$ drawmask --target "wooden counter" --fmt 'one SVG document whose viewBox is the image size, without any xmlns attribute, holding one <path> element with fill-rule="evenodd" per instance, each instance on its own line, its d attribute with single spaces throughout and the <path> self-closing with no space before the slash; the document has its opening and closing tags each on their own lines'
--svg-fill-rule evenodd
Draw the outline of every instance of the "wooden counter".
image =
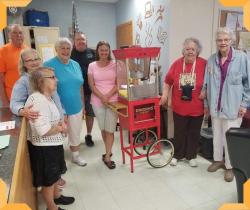
<svg viewBox="0 0 250 210">
<path fill-rule="evenodd" d="M 10 135 L 10 145 L 5 149 L 0 150 L 2 156 L 0 160 L 0 176 L 7 185 L 8 191 L 8 203 L 25 203 L 33 210 L 37 210 L 37 193 L 36 189 L 32 186 L 32 177 L 30 165 L 29 155 L 27 146 L 26 129 L 26 121 L 24 118 L 22 119 L 13 116 L 8 108 L 0 108 L 0 122 L 14 120 L 16 121 L 16 128 L 12 130 L 0 132 L 0 135 Z"/>
</svg>

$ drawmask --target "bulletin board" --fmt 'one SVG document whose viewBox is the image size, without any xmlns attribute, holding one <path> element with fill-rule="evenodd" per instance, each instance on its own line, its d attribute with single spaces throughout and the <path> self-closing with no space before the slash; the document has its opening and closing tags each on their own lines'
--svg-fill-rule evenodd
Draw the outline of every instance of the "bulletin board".
<svg viewBox="0 0 250 210">
<path fill-rule="evenodd" d="M 43 62 L 45 62 L 52 58 L 56 56 L 56 53 L 54 48 L 54 44 L 39 44 L 38 47 L 38 51 L 40 55 Z"/>
</svg>

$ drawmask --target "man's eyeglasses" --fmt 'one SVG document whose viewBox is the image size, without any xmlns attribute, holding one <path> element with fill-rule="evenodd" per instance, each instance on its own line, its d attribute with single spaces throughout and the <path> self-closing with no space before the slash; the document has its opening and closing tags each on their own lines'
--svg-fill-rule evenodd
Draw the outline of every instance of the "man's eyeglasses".
<svg viewBox="0 0 250 210">
<path fill-rule="evenodd" d="M 24 60 L 24 62 L 29 63 L 38 61 L 42 60 L 40 58 L 36 58 L 34 59 L 30 59 Z"/>
<path fill-rule="evenodd" d="M 52 76 L 43 76 L 43 78 L 45 78 L 54 79 L 55 81 L 56 77 L 55 75 Z"/>
</svg>

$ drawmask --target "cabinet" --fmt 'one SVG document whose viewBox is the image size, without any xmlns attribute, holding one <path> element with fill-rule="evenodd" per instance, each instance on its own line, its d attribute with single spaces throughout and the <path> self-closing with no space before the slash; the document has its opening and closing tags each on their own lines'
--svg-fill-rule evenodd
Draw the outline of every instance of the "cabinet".
<svg viewBox="0 0 250 210">
<path fill-rule="evenodd" d="M 43 59 L 44 61 L 44 57 L 42 49 L 44 47 L 49 48 L 54 51 L 54 45 L 55 43 L 58 39 L 60 35 L 59 27 L 44 27 L 26 26 L 22 26 L 24 35 L 24 43 L 28 46 L 37 50 L 39 50 L 38 51 Z"/>
<path fill-rule="evenodd" d="M 60 34 L 59 27 L 42 27 L 26 26 L 22 26 L 24 34 L 25 37 L 24 42 L 26 45 L 35 49 L 38 49 L 40 43 L 41 44 L 54 44 L 58 39 Z"/>
</svg>

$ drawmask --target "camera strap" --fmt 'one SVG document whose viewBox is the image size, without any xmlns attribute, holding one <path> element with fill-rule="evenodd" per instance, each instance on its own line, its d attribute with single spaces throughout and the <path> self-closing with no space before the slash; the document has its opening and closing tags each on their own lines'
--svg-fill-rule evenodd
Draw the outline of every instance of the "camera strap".
<svg viewBox="0 0 250 210">
<path fill-rule="evenodd" d="M 193 63 L 191 71 L 191 78 L 193 79 L 196 65 L 196 58 L 195 61 Z M 185 59 L 183 59 L 183 75 L 185 72 L 186 66 Z"/>
</svg>

